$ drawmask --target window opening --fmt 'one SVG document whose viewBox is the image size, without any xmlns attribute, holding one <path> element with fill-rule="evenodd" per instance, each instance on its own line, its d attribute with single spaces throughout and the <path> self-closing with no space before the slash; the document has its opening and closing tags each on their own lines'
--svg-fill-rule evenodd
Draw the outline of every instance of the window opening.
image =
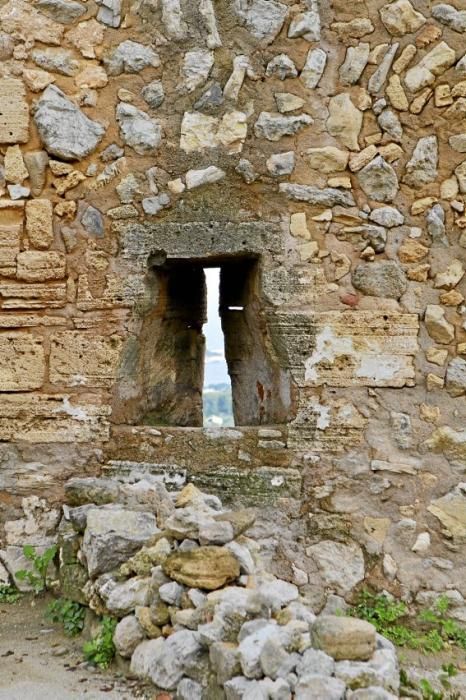
<svg viewBox="0 0 466 700">
<path fill-rule="evenodd" d="M 288 370 L 281 367 L 267 323 L 267 309 L 262 294 L 260 258 L 234 255 L 203 259 L 167 258 L 163 251 L 156 251 L 150 258 L 147 281 L 148 298 L 134 327 L 136 331 L 126 350 L 115 395 L 112 418 L 117 423 L 163 426 L 200 427 L 204 425 L 236 426 L 285 424 L 292 412 L 292 386 Z"/>
<path fill-rule="evenodd" d="M 225 341 L 219 312 L 220 304 L 220 268 L 205 268 L 207 296 L 207 321 L 203 328 L 206 346 L 203 394 L 203 420 L 204 426 L 229 427 L 234 425 L 231 382 L 225 357 Z M 230 310 L 242 311 L 244 307 L 229 307 Z"/>
</svg>

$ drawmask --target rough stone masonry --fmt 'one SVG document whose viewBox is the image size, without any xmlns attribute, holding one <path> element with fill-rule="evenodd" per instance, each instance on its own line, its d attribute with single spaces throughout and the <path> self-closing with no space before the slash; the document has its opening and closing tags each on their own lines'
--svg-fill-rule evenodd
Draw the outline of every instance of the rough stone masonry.
<svg viewBox="0 0 466 700">
<path fill-rule="evenodd" d="M 269 549 L 275 574 L 297 586 L 321 606 L 327 593 L 348 597 L 363 580 L 410 598 L 452 589 L 461 615 L 466 613 L 466 479 L 466 304 L 465 252 L 466 248 L 466 13 L 460 0 L 443 3 L 418 0 L 111 0 L 0 0 L 0 521 L 12 521 L 20 515 L 21 497 L 39 496 L 52 506 L 62 501 L 64 481 L 75 475 L 123 475 L 133 470 L 162 475 L 169 489 L 191 482 L 231 503 L 258 507 L 255 536 Z M 203 323 L 205 319 L 204 267 L 221 267 L 221 310 L 237 428 L 220 431 L 202 428 Z M 12 543 L 6 529 L 1 556 Z"/>
</svg>

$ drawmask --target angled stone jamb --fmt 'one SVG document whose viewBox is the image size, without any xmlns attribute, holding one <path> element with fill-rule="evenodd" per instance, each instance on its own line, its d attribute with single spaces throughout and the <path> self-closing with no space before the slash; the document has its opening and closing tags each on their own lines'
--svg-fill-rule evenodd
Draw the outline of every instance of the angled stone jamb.
<svg viewBox="0 0 466 700">
<path fill-rule="evenodd" d="M 379 313 L 371 311 L 352 311 L 344 313 L 336 312 L 319 313 L 315 315 L 316 331 L 315 345 L 305 363 L 305 386 L 355 387 L 359 386 L 382 387 L 415 386 L 415 375 L 414 358 L 419 349 L 418 343 L 419 321 L 417 314 Z"/>
</svg>

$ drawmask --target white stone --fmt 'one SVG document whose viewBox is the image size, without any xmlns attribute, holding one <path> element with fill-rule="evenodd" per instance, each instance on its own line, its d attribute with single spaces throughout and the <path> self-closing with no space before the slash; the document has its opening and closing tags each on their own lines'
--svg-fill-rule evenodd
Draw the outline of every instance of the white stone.
<svg viewBox="0 0 466 700">
<path fill-rule="evenodd" d="M 322 49 L 316 48 L 310 50 L 307 55 L 306 62 L 300 75 L 300 79 L 306 88 L 313 89 L 317 87 L 322 77 L 327 61 L 327 53 Z"/>
<path fill-rule="evenodd" d="M 225 177 L 227 173 L 215 166 L 209 166 L 209 167 L 197 170 L 189 170 L 186 174 L 186 185 L 188 190 L 201 186 L 217 182 Z"/>
</svg>

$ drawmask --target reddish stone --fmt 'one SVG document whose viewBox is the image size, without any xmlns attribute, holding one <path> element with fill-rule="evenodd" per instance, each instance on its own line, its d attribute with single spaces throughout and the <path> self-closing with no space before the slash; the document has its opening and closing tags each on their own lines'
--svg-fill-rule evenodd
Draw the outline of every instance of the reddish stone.
<svg viewBox="0 0 466 700">
<path fill-rule="evenodd" d="M 359 297 L 357 294 L 351 293 L 345 293 L 340 296 L 340 301 L 344 304 L 353 307 L 357 306 L 359 302 Z"/>
</svg>

